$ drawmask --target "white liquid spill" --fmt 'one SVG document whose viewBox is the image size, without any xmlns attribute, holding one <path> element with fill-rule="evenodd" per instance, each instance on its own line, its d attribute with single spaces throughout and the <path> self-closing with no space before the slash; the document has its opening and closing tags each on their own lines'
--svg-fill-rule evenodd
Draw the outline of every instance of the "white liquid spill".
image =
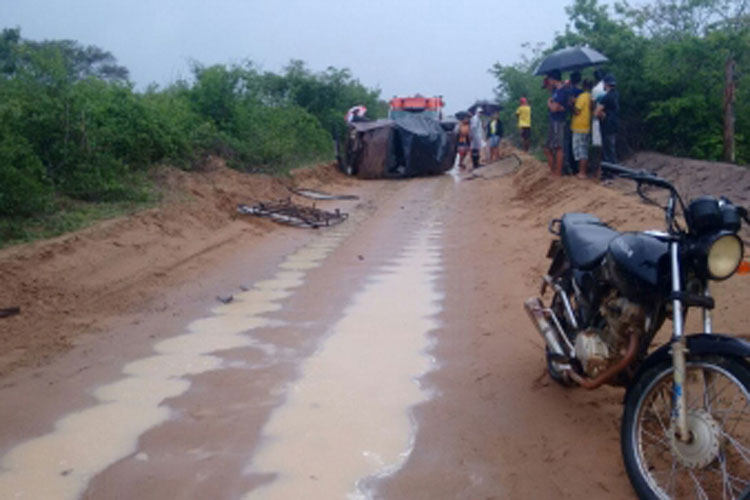
<svg viewBox="0 0 750 500">
<path fill-rule="evenodd" d="M 431 369 L 432 358 L 424 352 L 429 345 L 427 333 L 438 326 L 434 317 L 439 311 L 439 296 L 434 287 L 435 274 L 440 265 L 440 252 L 434 237 L 438 233 L 425 230 L 417 234 L 413 242 L 358 293 L 320 349 L 302 365 L 300 380 L 289 389 L 287 402 L 275 411 L 263 432 L 265 443 L 254 458 L 249 471 L 261 474 L 275 474 L 274 480 L 247 494 L 246 499 L 315 499 L 367 498 L 357 483 L 368 477 L 389 474 L 401 467 L 411 451 L 415 430 L 410 414 L 410 408 L 430 396 L 420 388 L 416 379 Z"/>
<path fill-rule="evenodd" d="M 92 407 L 66 415 L 57 421 L 52 432 L 20 444 L 3 456 L 0 462 L 0 499 L 57 500 L 76 499 L 83 493 L 90 479 L 116 461 L 136 452 L 138 439 L 141 434 L 169 419 L 170 413 L 163 400 L 185 394 L 191 383 L 184 377 L 222 368 L 224 360 L 210 353 L 228 349 L 251 346 L 272 354 L 276 351 L 272 346 L 258 343 L 245 334 L 251 330 L 279 324 L 261 315 L 282 309 L 280 301 L 290 296 L 293 290 L 303 284 L 306 271 L 319 266 L 352 229 L 348 225 L 346 230 L 325 234 L 288 256 L 273 279 L 259 281 L 249 290 L 235 295 L 230 303 L 216 306 L 212 310 L 213 316 L 192 322 L 187 328 L 188 332 L 156 343 L 154 347 L 156 354 L 127 364 L 123 369 L 124 378 L 99 388 L 92 392 L 98 403 Z M 137 454 L 135 459 L 148 460 L 147 454 Z"/>
</svg>

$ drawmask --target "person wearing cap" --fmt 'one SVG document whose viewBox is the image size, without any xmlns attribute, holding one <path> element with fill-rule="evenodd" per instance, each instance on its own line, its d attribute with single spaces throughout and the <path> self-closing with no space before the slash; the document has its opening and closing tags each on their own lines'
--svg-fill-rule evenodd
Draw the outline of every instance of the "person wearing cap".
<svg viewBox="0 0 750 500">
<path fill-rule="evenodd" d="M 515 114 L 516 114 L 518 121 L 518 125 L 522 142 L 522 147 L 525 152 L 529 151 L 531 134 L 531 110 L 526 97 L 520 97 L 520 105 L 517 109 Z"/>
<path fill-rule="evenodd" d="M 596 106 L 595 115 L 599 118 L 602 138 L 602 152 L 603 160 L 612 163 L 616 163 L 616 138 L 618 130 L 619 98 L 619 94 L 616 87 L 616 81 L 613 75 L 607 74 L 603 80 L 606 94 L 600 98 Z"/>
<path fill-rule="evenodd" d="M 562 89 L 561 72 L 558 70 L 553 70 L 547 76 L 547 84 L 550 91 L 551 95 L 547 103 L 549 111 L 549 122 L 547 139 L 544 151 L 552 174 L 558 176 L 562 176 L 563 154 L 563 147 L 565 135 L 567 95 Z"/>
</svg>

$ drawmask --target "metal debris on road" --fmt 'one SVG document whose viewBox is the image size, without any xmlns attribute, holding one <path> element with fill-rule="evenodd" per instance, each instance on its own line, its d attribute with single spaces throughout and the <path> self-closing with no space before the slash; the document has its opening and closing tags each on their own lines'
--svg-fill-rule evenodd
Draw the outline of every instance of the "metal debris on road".
<svg viewBox="0 0 750 500">
<path fill-rule="evenodd" d="M 297 227 L 315 228 L 332 226 L 340 223 L 348 218 L 348 214 L 336 209 L 332 212 L 318 209 L 314 206 L 308 207 L 295 204 L 288 199 L 275 202 L 261 202 L 255 205 L 251 206 L 243 204 L 238 205 L 238 213 L 266 217 L 276 222 Z"/>
<path fill-rule="evenodd" d="M 0 318 L 4 318 L 20 314 L 20 307 L 12 307 L 8 308 L 0 308 Z"/>
<path fill-rule="evenodd" d="M 355 195 L 337 195 L 331 194 L 324 192 L 311 189 L 300 189 L 288 188 L 294 194 L 308 198 L 319 200 L 357 200 L 360 198 Z"/>
</svg>

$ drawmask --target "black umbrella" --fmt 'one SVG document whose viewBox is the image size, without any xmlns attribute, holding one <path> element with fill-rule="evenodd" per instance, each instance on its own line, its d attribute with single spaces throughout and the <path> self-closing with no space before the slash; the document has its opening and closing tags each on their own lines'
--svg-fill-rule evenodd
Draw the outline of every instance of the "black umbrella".
<svg viewBox="0 0 750 500">
<path fill-rule="evenodd" d="M 468 109 L 471 113 L 475 113 L 478 108 L 482 108 L 482 113 L 489 116 L 503 109 L 502 105 L 488 100 L 478 100 L 470 107 Z"/>
<path fill-rule="evenodd" d="M 456 113 L 455 114 L 456 119 L 461 120 L 462 120 L 465 118 L 469 117 L 469 113 L 466 111 L 460 111 Z"/>
<path fill-rule="evenodd" d="M 555 52 L 546 57 L 535 71 L 534 75 L 545 75 L 554 70 L 566 71 L 571 70 L 577 70 L 585 67 L 598 65 L 610 61 L 606 56 L 588 47 L 569 47 Z"/>
</svg>

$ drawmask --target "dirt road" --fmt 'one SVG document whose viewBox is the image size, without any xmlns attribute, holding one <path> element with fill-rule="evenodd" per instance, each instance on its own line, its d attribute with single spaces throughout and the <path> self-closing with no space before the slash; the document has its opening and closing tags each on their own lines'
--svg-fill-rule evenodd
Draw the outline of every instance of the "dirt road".
<svg viewBox="0 0 750 500">
<path fill-rule="evenodd" d="M 633 498 L 619 455 L 620 390 L 607 388 L 592 393 L 559 388 L 545 376 L 541 342 L 520 305 L 537 290 L 549 236 L 545 230 L 548 219 L 565 211 L 592 211 L 623 229 L 660 227 L 661 215 L 632 198 L 588 182 L 568 178 L 551 184 L 542 166 L 524 155 L 522 169 L 512 157 L 482 170 L 482 178 L 460 182 L 450 176 L 397 182 L 374 181 L 357 183 L 329 173 L 304 176 L 297 181 L 360 196 L 358 201 L 324 202 L 352 213 L 346 224 L 317 231 L 273 227 L 264 222 L 195 222 L 193 232 L 167 218 L 165 236 L 143 238 L 140 259 L 103 253 L 107 247 L 116 253 L 133 242 L 124 231 L 85 233 L 87 252 L 71 249 L 38 261 L 46 246 L 1 252 L 0 267 L 14 271 L 10 286 L 27 312 L 40 294 L 31 289 L 58 273 L 63 285 L 66 266 L 75 271 L 76 293 L 99 305 L 82 307 L 62 289 L 59 301 L 72 311 L 55 325 L 56 308 L 41 300 L 37 332 L 25 317 L 2 320 L 3 336 L 16 354 L 5 359 L 0 391 L 0 498 L 180 499 L 299 498 L 489 499 L 494 498 Z M 716 330 L 748 331 L 748 319 L 728 310 L 734 298 L 748 295 L 747 281 L 731 280 L 714 291 L 724 316 L 716 320 Z M 231 186 L 215 187 L 227 200 L 200 211 L 201 217 L 229 217 L 234 197 Z M 50 269 L 45 276 L 23 267 L 26 262 L 42 262 Z M 98 279 L 92 269 L 109 260 L 114 268 Z M 262 194 L 279 194 L 271 182 Z M 116 287 L 106 277 L 115 275 L 122 284 Z"/>
</svg>

